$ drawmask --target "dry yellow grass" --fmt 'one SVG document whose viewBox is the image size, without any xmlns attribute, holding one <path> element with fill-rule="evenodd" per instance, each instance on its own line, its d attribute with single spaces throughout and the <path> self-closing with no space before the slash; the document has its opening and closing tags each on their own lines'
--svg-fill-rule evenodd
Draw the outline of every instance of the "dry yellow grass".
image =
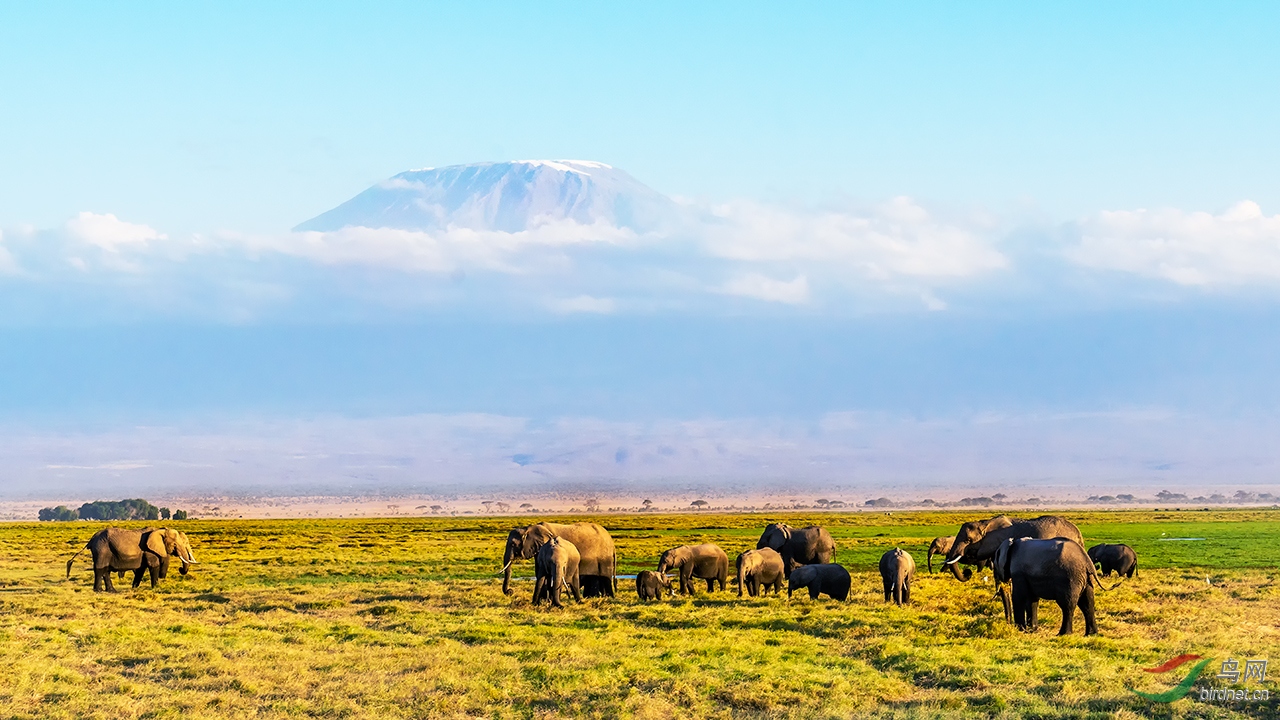
<svg viewBox="0 0 1280 720">
<path fill-rule="evenodd" d="M 923 571 L 923 549 L 930 538 L 958 525 L 959 514 L 818 515 L 837 537 L 840 561 L 854 572 L 854 592 L 848 603 L 779 598 L 739 599 L 731 592 L 643 605 L 625 580 L 615 600 L 595 599 L 557 611 L 530 607 L 531 581 L 518 582 L 515 597 L 502 596 L 497 578 L 503 536 L 520 518 L 206 522 L 184 523 L 202 565 L 187 579 L 174 574 L 159 588 L 94 595 L 87 561 L 65 582 L 62 563 L 98 527 L 87 523 L 2 526 L 0 534 L 10 551 L 0 558 L 0 716 L 17 718 L 464 717 L 1043 717 L 1275 717 L 1276 704 L 1207 705 L 1191 699 L 1155 705 L 1127 689 L 1163 689 L 1171 683 L 1140 671 L 1185 651 L 1218 658 L 1279 656 L 1280 595 L 1271 543 L 1279 534 L 1280 512 L 1243 513 L 1074 513 L 1088 540 L 1133 538 L 1143 558 L 1139 577 L 1099 597 L 1101 637 L 1056 638 L 1058 611 L 1045 603 L 1039 633 L 1023 634 L 1005 624 L 987 583 L 963 583 Z M 763 516 L 696 516 L 597 517 L 615 534 L 625 572 L 652 565 L 660 549 L 696 539 L 717 542 L 732 555 L 754 544 Z M 922 568 L 910 608 L 885 606 L 873 567 L 879 552 L 898 544 L 915 553 Z M 1161 534 L 1209 538 L 1195 543 L 1160 541 Z"/>
</svg>

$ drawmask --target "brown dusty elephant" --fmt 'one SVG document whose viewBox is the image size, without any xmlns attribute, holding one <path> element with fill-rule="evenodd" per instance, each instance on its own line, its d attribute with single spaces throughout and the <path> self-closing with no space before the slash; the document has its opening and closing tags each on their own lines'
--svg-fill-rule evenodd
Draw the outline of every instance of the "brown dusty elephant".
<svg viewBox="0 0 1280 720">
<path fill-rule="evenodd" d="M 807 588 L 811 600 L 817 600 L 821 592 L 836 600 L 843 601 L 847 599 L 851 585 L 851 577 L 847 570 L 839 564 L 829 563 L 824 564 L 796 566 L 791 572 L 788 584 L 788 598 L 797 589 Z"/>
<path fill-rule="evenodd" d="M 1043 516 L 1031 519 L 1012 519 L 1002 515 L 985 520 L 966 522 L 960 528 L 947 555 L 946 564 L 959 581 L 968 581 L 972 575 L 970 567 L 961 572 L 959 564 L 981 566 L 990 564 L 999 548 L 1009 539 L 1026 537 L 1036 539 L 1066 538 L 1083 545 L 1082 535 L 1074 524 L 1058 516 Z M 1007 621 L 1014 621 L 1011 600 L 1006 586 L 997 580 L 997 593 L 1001 600 Z"/>
<path fill-rule="evenodd" d="M 1098 544 L 1088 549 L 1088 555 L 1091 561 L 1100 568 L 1101 575 L 1105 577 L 1110 576 L 1113 571 L 1120 576 L 1131 578 L 1136 574 L 1138 560 L 1135 551 L 1129 546 L 1122 544 Z"/>
<path fill-rule="evenodd" d="M 534 558 L 539 548 L 553 537 L 561 537 L 572 543 L 581 555 L 579 570 L 583 594 L 588 597 L 597 595 L 614 596 L 616 589 L 616 551 L 614 542 L 607 530 L 595 523 L 583 522 L 570 525 L 541 522 L 536 524 L 511 530 L 508 535 L 503 556 L 503 593 L 510 595 L 511 566 L 515 560 Z"/>
<path fill-rule="evenodd" d="M 954 536 L 943 536 L 934 538 L 929 547 L 927 554 L 927 564 L 930 574 L 934 572 L 932 566 L 932 557 L 936 554 L 945 556 L 950 549 L 954 542 Z"/>
<path fill-rule="evenodd" d="M 1034 631 L 1038 624 L 1038 606 L 1040 598 L 1054 600 L 1061 607 L 1063 617 L 1058 636 L 1072 634 L 1074 610 L 1079 607 L 1085 619 L 1085 636 L 1098 634 L 1093 584 L 1103 587 L 1098 580 L 1094 566 L 1082 546 L 1075 541 L 1061 538 L 1050 539 L 1010 538 L 1001 545 L 994 560 L 994 574 L 998 582 L 1011 582 L 1015 622 L 1020 629 Z"/>
<path fill-rule="evenodd" d="M 736 559 L 736 566 L 739 598 L 743 596 L 744 590 L 753 598 L 770 589 L 776 594 L 780 592 L 785 575 L 785 567 L 780 554 L 771 548 L 763 548 L 742 553 Z"/>
<path fill-rule="evenodd" d="M 670 581 L 665 574 L 661 574 L 648 570 L 643 570 L 636 575 L 636 587 L 639 599 L 644 601 L 661 599 L 664 589 L 667 594 L 674 595 L 674 590 Z"/>
<path fill-rule="evenodd" d="M 537 605 L 544 599 L 550 599 L 552 607 L 562 608 L 560 597 L 563 590 L 571 591 L 577 603 L 582 601 L 580 589 L 580 553 L 573 543 L 561 537 L 554 537 L 539 548 L 535 560 L 535 586 L 532 604 Z"/>
<path fill-rule="evenodd" d="M 669 570 L 678 570 L 680 593 L 694 595 L 693 577 L 706 580 L 708 593 L 715 591 L 717 581 L 721 591 L 725 591 L 728 575 L 728 558 L 726 553 L 712 542 L 693 546 L 685 545 L 667 550 L 661 556 L 657 568 L 658 574 L 664 574 Z"/>
<path fill-rule="evenodd" d="M 886 603 L 892 600 L 897 605 L 909 604 L 910 600 L 910 588 L 913 581 L 916 567 L 912 556 L 898 547 L 883 554 L 879 562 L 879 570 L 882 577 L 884 594 Z"/>
<path fill-rule="evenodd" d="M 197 564 L 191 551 L 188 539 L 184 533 L 169 528 L 125 529 L 112 527 L 104 529 L 92 536 L 85 546 L 67 561 L 67 575 L 68 579 L 75 559 L 85 549 L 90 550 L 93 560 L 95 591 L 116 592 L 110 574 L 114 572 L 134 571 L 133 587 L 137 588 L 145 575 L 149 572 L 153 589 L 167 574 L 171 557 L 178 557 L 182 563 L 180 574 L 187 575 L 190 565 Z"/>
<path fill-rule="evenodd" d="M 800 529 L 795 529 L 784 523 L 771 523 L 766 527 L 757 544 L 757 549 L 770 548 L 780 553 L 784 563 L 784 572 L 789 579 L 793 565 L 827 564 L 835 560 L 835 544 L 830 534 L 825 529 L 818 526 L 810 526 Z"/>
</svg>

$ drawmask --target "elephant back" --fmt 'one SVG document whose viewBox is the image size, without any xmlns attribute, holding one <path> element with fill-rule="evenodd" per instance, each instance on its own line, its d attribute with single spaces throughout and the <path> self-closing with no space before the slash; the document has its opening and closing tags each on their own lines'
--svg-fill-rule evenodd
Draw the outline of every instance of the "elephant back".
<svg viewBox="0 0 1280 720">
<path fill-rule="evenodd" d="M 579 555 L 579 574 L 586 576 L 603 576 L 612 577 L 614 573 L 614 560 L 616 553 L 614 541 L 606 529 L 596 523 L 582 522 L 570 525 L 546 523 L 547 527 L 557 536 L 572 543 L 576 548 Z"/>
</svg>

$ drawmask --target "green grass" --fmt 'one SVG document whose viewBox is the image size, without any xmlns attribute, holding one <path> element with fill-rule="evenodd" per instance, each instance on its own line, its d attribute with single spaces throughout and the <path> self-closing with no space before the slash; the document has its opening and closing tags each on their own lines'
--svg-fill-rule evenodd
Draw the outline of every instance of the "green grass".
<svg viewBox="0 0 1280 720">
<path fill-rule="evenodd" d="M 490 517 L 298 521 L 191 521 L 182 523 L 202 564 L 186 579 L 174 574 L 159 588 L 94 595 L 86 553 L 68 582 L 62 578 L 65 561 L 101 524 L 0 525 L 0 643 L 0 718 L 202 718 L 633 717 L 859 717 L 1222 718 L 1276 716 L 1276 705 L 1208 705 L 1191 700 L 1155 706 L 1127 689 L 1164 689 L 1177 681 L 1140 672 L 1181 652 L 1240 659 L 1279 656 L 1280 595 L 1273 543 L 1280 535 L 1280 511 L 1208 512 L 1071 512 L 1088 541 L 1127 541 L 1140 554 L 1140 576 L 1098 596 L 1101 637 L 1065 637 L 1054 637 L 1060 615 L 1052 604 L 1042 606 L 1040 632 L 1025 635 L 1008 626 L 981 577 L 967 584 L 922 570 L 927 542 L 980 513 L 618 516 L 594 517 L 615 535 L 623 573 L 652 567 L 662 549 L 688 542 L 716 541 L 732 556 L 753 546 L 766 520 L 824 524 L 837 539 L 839 561 L 854 573 L 854 591 L 848 603 L 779 598 L 738 599 L 733 591 L 644 605 L 626 580 L 616 600 L 594 599 L 556 611 L 530 606 L 531 581 L 520 581 L 512 598 L 500 593 L 501 548 L 507 529 L 531 519 Z M 874 567 L 881 552 L 896 545 L 910 550 L 922 567 L 910 608 L 884 605 Z M 1204 537 L 1203 542 L 1161 541 L 1160 537 Z M 527 562 L 515 574 L 533 574 Z"/>
</svg>

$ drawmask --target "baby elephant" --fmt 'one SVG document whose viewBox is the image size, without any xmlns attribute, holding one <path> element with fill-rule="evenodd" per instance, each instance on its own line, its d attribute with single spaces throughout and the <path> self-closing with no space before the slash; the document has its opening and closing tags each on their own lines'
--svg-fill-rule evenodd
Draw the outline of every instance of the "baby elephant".
<svg viewBox="0 0 1280 720">
<path fill-rule="evenodd" d="M 687 545 L 669 549 L 662 554 L 657 569 L 658 574 L 664 574 L 669 570 L 678 570 L 680 591 L 685 594 L 694 595 L 693 578 L 705 579 L 707 583 L 707 592 L 713 592 L 718 581 L 720 591 L 725 591 L 728 573 L 728 561 L 727 554 L 715 544 L 708 543 L 692 546 Z"/>
<path fill-rule="evenodd" d="M 664 589 L 668 594 L 675 595 L 670 580 L 664 575 L 653 571 L 645 570 L 638 573 L 636 577 L 636 588 L 641 601 L 660 600 Z"/>
<path fill-rule="evenodd" d="M 892 601 L 899 606 L 910 602 L 910 586 L 914 578 L 915 568 L 914 560 L 910 554 L 899 548 L 884 553 L 879 562 L 879 570 L 882 577 L 884 593 L 886 602 Z"/>
<path fill-rule="evenodd" d="M 553 607 L 561 608 L 560 595 L 563 588 L 571 591 L 576 601 L 581 602 L 579 569 L 581 557 L 575 545 L 566 539 L 558 537 L 554 537 L 538 549 L 535 560 L 535 569 L 536 577 L 533 604 L 537 605 L 545 598 L 549 598 Z"/>
<path fill-rule="evenodd" d="M 1098 544 L 1088 549 L 1088 556 L 1095 565 L 1100 567 L 1102 576 L 1110 576 L 1113 571 L 1127 578 L 1132 578 L 1137 571 L 1137 557 L 1135 551 L 1129 546 L 1122 544 Z"/>
<path fill-rule="evenodd" d="M 738 596 L 742 598 L 744 590 L 752 597 L 760 595 L 762 590 L 767 591 L 771 588 L 775 595 L 780 592 L 785 573 L 782 557 L 778 552 L 770 548 L 763 548 L 742 553 L 736 559 L 738 586 Z"/>
<path fill-rule="evenodd" d="M 847 570 L 839 564 L 829 563 L 830 564 L 794 565 L 789 578 L 788 597 L 797 589 L 808 588 L 810 600 L 817 600 L 821 592 L 836 600 L 843 601 L 847 599 L 851 584 L 851 578 Z"/>
</svg>

